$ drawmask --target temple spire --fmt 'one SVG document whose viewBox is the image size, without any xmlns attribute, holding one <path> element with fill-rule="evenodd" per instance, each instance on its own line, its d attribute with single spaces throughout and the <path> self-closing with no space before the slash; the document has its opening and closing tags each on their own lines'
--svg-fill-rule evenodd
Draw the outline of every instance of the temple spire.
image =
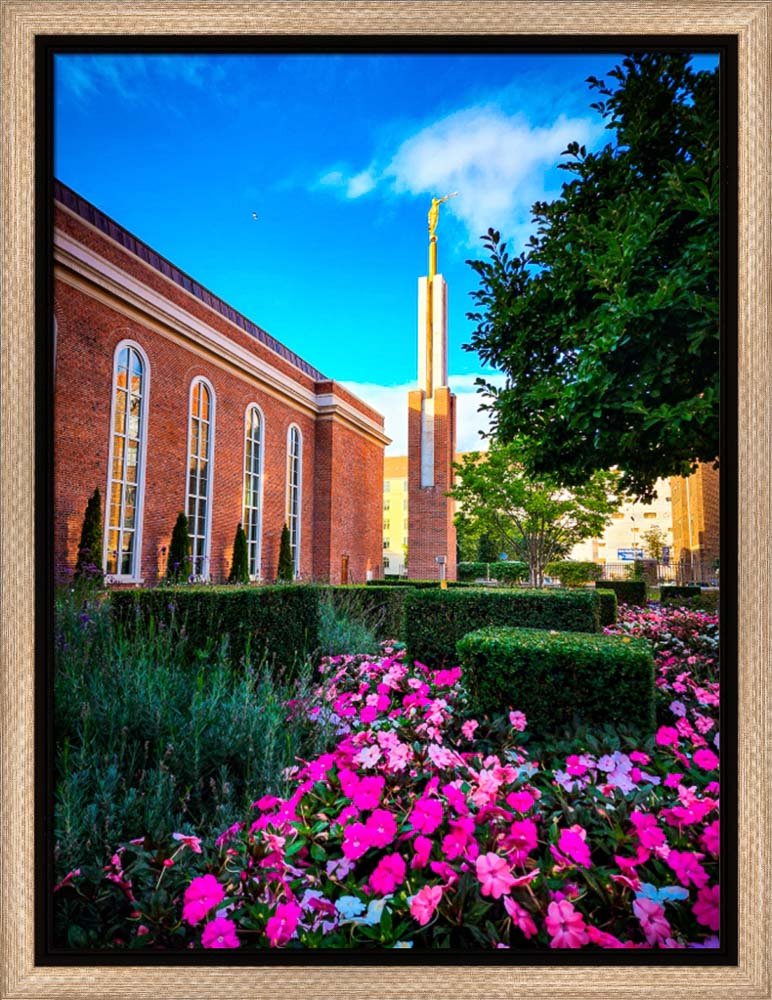
<svg viewBox="0 0 772 1000">
<path fill-rule="evenodd" d="M 427 397 L 431 396 L 433 391 L 433 316 L 432 283 L 437 271 L 437 244 L 436 229 L 439 219 L 439 205 L 451 198 L 459 195 L 457 191 L 438 199 L 432 197 L 432 202 L 428 215 L 429 243 L 429 263 L 427 297 L 426 328 L 426 384 L 425 389 Z"/>
</svg>

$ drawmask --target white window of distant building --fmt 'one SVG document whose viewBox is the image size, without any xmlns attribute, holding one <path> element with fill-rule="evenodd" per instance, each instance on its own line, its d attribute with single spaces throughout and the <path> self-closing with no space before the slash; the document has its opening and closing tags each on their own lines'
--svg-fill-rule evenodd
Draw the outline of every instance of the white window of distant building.
<svg viewBox="0 0 772 1000">
<path fill-rule="evenodd" d="M 212 386 L 204 378 L 196 378 L 191 385 L 189 416 L 187 497 L 186 510 L 191 547 L 191 573 L 198 579 L 208 579 L 212 488 L 214 412 L 215 398 Z"/>
<path fill-rule="evenodd" d="M 247 541 L 249 572 L 250 578 L 254 580 L 259 579 L 261 562 L 263 441 L 264 437 L 262 412 L 256 404 L 252 404 L 247 408 L 245 431 L 245 461 L 243 526 Z"/>
<path fill-rule="evenodd" d="M 383 543 L 383 548 L 385 549 L 389 549 L 390 547 L 390 539 L 388 538 L 384 538 Z"/>
<path fill-rule="evenodd" d="M 122 340 L 115 350 L 111 422 L 111 435 L 104 549 L 103 564 L 107 576 L 116 580 L 139 580 L 140 570 L 142 514 L 149 386 L 149 367 L 146 355 L 136 343 Z"/>
<path fill-rule="evenodd" d="M 302 436 L 299 428 L 293 424 L 288 431 L 287 456 L 287 487 L 286 520 L 290 536 L 290 546 L 292 555 L 294 576 L 298 578 L 300 570 L 300 543 L 301 521 L 300 517 L 302 481 Z"/>
</svg>

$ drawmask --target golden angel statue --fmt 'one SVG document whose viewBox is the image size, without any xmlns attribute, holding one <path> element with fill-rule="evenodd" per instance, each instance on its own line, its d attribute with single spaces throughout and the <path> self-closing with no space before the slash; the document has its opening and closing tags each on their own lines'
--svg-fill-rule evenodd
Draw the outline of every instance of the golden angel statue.
<svg viewBox="0 0 772 1000">
<path fill-rule="evenodd" d="M 434 239 L 439 216 L 439 205 L 451 198 L 457 196 L 459 192 L 454 192 L 439 199 L 432 197 L 432 204 L 428 214 L 428 223 L 430 239 Z"/>
</svg>

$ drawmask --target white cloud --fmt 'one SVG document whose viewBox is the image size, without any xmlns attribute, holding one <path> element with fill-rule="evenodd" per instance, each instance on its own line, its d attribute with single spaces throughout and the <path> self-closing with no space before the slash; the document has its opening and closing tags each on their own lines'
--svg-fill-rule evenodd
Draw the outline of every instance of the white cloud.
<svg viewBox="0 0 772 1000">
<path fill-rule="evenodd" d="M 370 192 L 379 182 L 371 167 L 349 176 L 339 169 L 329 171 L 320 177 L 318 181 L 319 185 L 335 189 L 348 199 L 355 199 Z"/>
<path fill-rule="evenodd" d="M 386 455 L 407 455 L 407 406 L 408 392 L 417 387 L 417 383 L 408 383 L 392 386 L 344 381 L 342 385 L 384 416 L 386 434 L 392 438 L 392 444 L 386 447 Z M 450 388 L 457 395 L 456 439 L 457 451 L 487 450 L 488 442 L 480 438 L 479 431 L 489 429 L 488 414 L 477 412 L 483 397 L 476 391 L 475 374 L 449 375 Z M 505 380 L 503 375 L 490 375 L 485 378 L 495 385 L 502 385 Z"/>
</svg>

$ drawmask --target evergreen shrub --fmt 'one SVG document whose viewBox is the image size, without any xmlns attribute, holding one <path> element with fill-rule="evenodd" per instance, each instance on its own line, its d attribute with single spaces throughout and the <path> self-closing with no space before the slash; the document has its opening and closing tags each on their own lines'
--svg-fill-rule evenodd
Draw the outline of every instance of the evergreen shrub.
<svg viewBox="0 0 772 1000">
<path fill-rule="evenodd" d="M 464 635 L 485 626 L 515 626 L 581 632 L 599 632 L 599 599 L 595 591 L 541 590 L 496 590 L 471 588 L 463 591 L 417 590 L 407 594 L 404 605 L 402 636 L 407 648 L 407 657 L 436 668 L 454 665 L 457 661 L 456 644 Z"/>
<path fill-rule="evenodd" d="M 285 522 L 282 529 L 277 574 L 277 580 L 281 582 L 288 582 L 294 580 L 294 566 L 292 557 L 290 536 L 288 527 Z"/>
<path fill-rule="evenodd" d="M 112 613 L 131 632 L 134 623 L 145 629 L 152 618 L 157 627 L 174 630 L 191 651 L 202 650 L 228 636 L 230 662 L 237 667 L 248 653 L 253 663 L 264 659 L 278 669 L 292 670 L 296 664 L 319 649 L 319 588 L 309 585 L 275 585 L 241 589 L 192 585 L 182 589 L 157 588 L 113 591 L 111 595 Z"/>
<path fill-rule="evenodd" d="M 523 580 L 527 580 L 529 575 L 528 565 L 524 562 L 507 560 L 509 561 L 500 561 L 490 564 L 490 577 L 503 583 L 514 584 Z"/>
<path fill-rule="evenodd" d="M 231 570 L 228 579 L 228 583 L 235 583 L 248 584 L 250 579 L 249 576 L 249 567 L 247 541 L 245 532 L 240 521 L 237 528 L 234 540 Z"/>
<path fill-rule="evenodd" d="M 620 604 L 624 604 L 640 606 L 645 606 L 647 602 L 647 585 L 645 580 L 631 580 L 625 581 L 604 580 L 596 582 L 596 588 L 614 591 Z"/>
<path fill-rule="evenodd" d="M 74 576 L 79 579 L 101 580 L 103 574 L 101 569 L 103 554 L 102 509 L 100 493 L 98 487 L 91 496 L 85 509 Z"/>
<path fill-rule="evenodd" d="M 458 654 L 464 673 L 470 712 L 474 715 L 495 715 L 508 708 L 523 711 L 528 721 L 528 727 L 536 739 L 558 735 L 589 725 L 599 727 L 610 725 L 647 734 L 653 733 L 655 725 L 655 682 L 653 653 L 648 641 L 610 636 L 516 628 L 484 628 L 463 637 L 458 643 Z"/>
<path fill-rule="evenodd" d="M 547 574 L 560 580 L 563 585 L 569 587 L 579 586 L 585 583 L 599 580 L 603 567 L 593 562 L 586 562 L 569 560 L 548 563 L 546 570 Z"/>
<path fill-rule="evenodd" d="M 597 589 L 596 594 L 600 602 L 599 606 L 600 624 L 604 628 L 615 624 L 617 620 L 618 606 L 617 595 L 613 590 L 605 589 Z"/>
<path fill-rule="evenodd" d="M 183 580 L 187 580 L 190 574 L 191 560 L 191 548 L 187 516 L 180 511 L 173 529 L 168 554 L 166 576 L 169 581 L 176 582 Z"/>
<path fill-rule="evenodd" d="M 692 599 L 700 597 L 703 589 L 697 585 L 670 585 L 660 587 L 660 598 L 662 603 L 669 604 L 674 602 L 678 603 L 686 599 Z"/>
<path fill-rule="evenodd" d="M 372 587 L 404 587 L 418 589 L 428 589 L 433 588 L 440 589 L 440 580 L 415 580 L 407 578 L 395 577 L 386 577 L 383 579 L 376 579 L 367 581 L 366 585 Z M 447 581 L 448 588 L 469 587 L 470 583 L 463 581 Z"/>
</svg>

